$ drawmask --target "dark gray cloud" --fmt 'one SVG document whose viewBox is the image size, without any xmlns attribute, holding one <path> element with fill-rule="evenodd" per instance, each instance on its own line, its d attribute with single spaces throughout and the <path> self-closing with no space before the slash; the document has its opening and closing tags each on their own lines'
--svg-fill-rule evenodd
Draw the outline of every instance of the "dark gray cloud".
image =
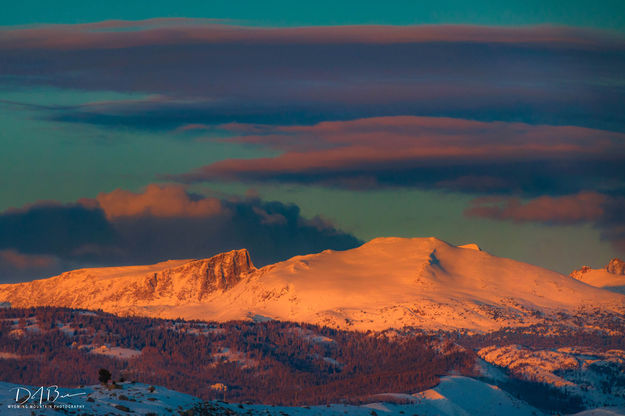
<svg viewBox="0 0 625 416">
<path fill-rule="evenodd" d="M 9 277 L 11 281 L 19 281 L 34 276 L 51 273 L 62 270 L 63 265 L 58 257 L 47 255 L 33 255 L 25 254 L 13 249 L 0 250 L 0 283 L 5 283 L 4 276 Z"/>
<path fill-rule="evenodd" d="M 176 258 L 202 258 L 233 249 L 248 248 L 256 265 L 263 265 L 298 255 L 330 249 L 345 249 L 357 246 L 360 242 L 353 236 L 337 229 L 322 218 L 305 219 L 296 205 L 264 201 L 256 197 L 221 199 L 204 197 L 187 193 L 178 186 L 161 186 L 151 185 L 142 192 L 134 193 L 120 190 L 100 195 L 94 200 L 82 200 L 78 203 L 66 205 L 43 203 L 0 213 L 0 282 L 46 277 L 70 268 L 93 266 L 144 264 Z"/>
<path fill-rule="evenodd" d="M 0 48 L 3 57 L 0 71 L 5 83 L 45 85 L 67 88 L 159 94 L 158 100 L 110 103 L 58 109 L 48 114 L 57 120 L 148 129 L 170 129 L 189 123 L 215 124 L 233 122 L 276 124 L 309 124 L 325 120 L 344 120 L 375 116 L 414 115 L 575 125 L 625 131 L 625 115 L 619 110 L 625 100 L 623 85 L 625 69 L 625 41 L 599 32 L 547 27 L 521 28 L 500 28 L 451 26 L 302 28 L 262 29 L 180 21 L 139 24 L 128 32 L 106 24 L 53 26 L 0 32 Z"/>
<path fill-rule="evenodd" d="M 79 251 L 87 245 L 107 246 L 113 243 L 118 237 L 114 228 L 106 219 L 101 210 L 84 206 L 80 204 L 63 205 L 49 202 L 46 202 L 16 210 L 12 209 L 0 214 L 0 249 L 13 249 L 22 253 L 33 254 L 47 254 L 57 256 L 65 256 Z"/>
<path fill-rule="evenodd" d="M 536 195 L 548 193 L 566 194 L 587 190 L 608 191 L 623 186 L 625 115 L 625 38 L 596 31 L 553 27 L 510 28 L 454 26 L 282 28 L 274 29 L 241 27 L 175 19 L 133 23 L 129 31 L 125 22 L 52 26 L 0 31 L 2 83 L 150 94 L 140 99 L 89 103 L 77 106 L 39 108 L 44 116 L 64 122 L 93 124 L 108 127 L 170 130 L 175 138 L 199 138 L 207 130 L 235 125 L 265 125 L 253 144 L 282 152 L 270 159 L 225 160 L 176 178 L 181 181 L 224 180 L 288 182 L 357 188 L 402 186 L 476 192 L 517 193 Z M 359 141 L 372 132 L 343 131 L 353 139 L 349 145 L 330 142 L 315 128 L 327 121 L 367 123 L 362 120 L 399 120 L 398 116 L 411 116 L 421 120 L 444 119 L 449 125 L 467 125 L 467 132 L 452 145 L 463 149 L 456 155 L 417 154 L 427 139 L 416 126 L 396 134 L 391 128 L 374 130 L 381 148 Z M 499 153 L 500 144 L 513 143 L 519 156 Z M 447 126 L 427 130 L 435 138 L 445 137 Z M 275 135 L 287 136 L 298 147 L 277 143 Z M 474 154 L 469 149 L 491 147 L 489 154 Z M 255 133 L 228 128 L 232 134 L 249 136 Z M 494 123 L 475 127 L 470 120 Z M 326 150 L 311 146 L 315 141 L 327 146 Z M 524 134 L 532 128 L 541 135 Z M 204 131 L 187 127 L 205 125 Z"/>
</svg>

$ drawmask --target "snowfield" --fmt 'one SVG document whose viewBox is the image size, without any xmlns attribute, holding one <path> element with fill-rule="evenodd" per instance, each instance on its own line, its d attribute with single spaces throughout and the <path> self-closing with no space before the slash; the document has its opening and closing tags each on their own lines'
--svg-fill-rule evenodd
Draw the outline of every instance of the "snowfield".
<svg viewBox="0 0 625 416">
<path fill-rule="evenodd" d="M 412 395 L 403 394 L 387 395 L 389 401 L 366 404 L 359 406 L 334 404 L 326 406 L 289 407 L 258 405 L 230 404 L 218 401 L 206 403 L 204 407 L 210 415 L 232 414 L 269 415 L 355 415 L 370 416 L 374 414 L 385 415 L 459 416 L 470 415 L 493 416 L 503 415 L 518 416 L 543 415 L 543 413 L 494 386 L 469 378 L 457 376 L 443 377 L 436 388 Z M 81 407 L 67 410 L 69 414 L 109 415 L 146 414 L 171 415 L 190 408 L 201 401 L 194 397 L 156 386 L 152 393 L 146 384 L 126 382 L 119 384 L 120 389 L 109 389 L 99 385 L 76 389 L 59 389 L 62 394 L 83 394 L 65 399 L 58 399 L 57 403 L 65 403 Z M 1 414 L 30 414 L 31 409 L 10 409 L 6 407 L 15 403 L 15 384 L 0 383 L 0 401 L 2 405 Z M 45 409 L 46 412 L 57 413 L 52 410 Z"/>
<path fill-rule="evenodd" d="M 75 270 L 52 278 L 17 284 L 0 285 L 0 301 L 9 300 L 14 307 L 57 306 L 85 309 L 98 309 L 122 315 L 140 315 L 164 318 L 177 318 L 224 321 L 240 319 L 272 319 L 311 323 L 347 329 L 378 330 L 411 326 L 434 330 L 468 329 L 472 331 L 487 332 L 507 326 L 524 326 L 547 321 L 566 322 L 564 318 L 582 314 L 587 325 L 598 325 L 591 320 L 599 312 L 623 318 L 625 296 L 590 286 L 578 280 L 535 266 L 490 255 L 473 244 L 457 247 L 434 238 L 377 238 L 355 249 L 343 251 L 326 250 L 320 253 L 297 257 L 258 269 L 254 267 L 246 250 L 237 250 L 204 260 L 163 262 L 156 265 Z"/>
<path fill-rule="evenodd" d="M 37 387 L 0 382 L 0 414 L 30 415 L 32 411 L 37 414 L 104 415 L 178 415 L 195 406 L 204 410 L 200 415 L 261 415 L 282 416 L 286 415 L 303 416 L 339 416 L 350 415 L 361 416 L 384 415 L 457 416 L 540 416 L 544 413 L 493 385 L 470 378 L 458 376 L 446 376 L 435 388 L 414 394 L 391 393 L 378 395 L 379 401 L 361 405 L 332 404 L 324 406 L 313 406 L 293 407 L 230 403 L 219 401 L 203 402 L 195 397 L 158 386 L 130 382 L 118 383 L 116 389 L 99 385 L 77 388 L 58 388 L 60 394 L 73 396 L 59 399 L 54 403 L 59 407 L 67 406 L 63 410 L 39 407 L 38 396 L 28 402 L 28 408 L 15 408 L 15 389 L 19 387 L 26 388 L 34 393 Z M 625 415 L 625 407 L 604 407 L 580 412 L 576 416 L 606 416 Z M 22 389 L 20 398 L 26 395 Z"/>
<path fill-rule="evenodd" d="M 612 291 L 618 293 L 625 294 L 625 263 L 618 259 L 613 259 L 605 268 L 595 269 L 585 266 L 578 270 L 573 271 L 570 276 L 590 285 Z"/>
</svg>

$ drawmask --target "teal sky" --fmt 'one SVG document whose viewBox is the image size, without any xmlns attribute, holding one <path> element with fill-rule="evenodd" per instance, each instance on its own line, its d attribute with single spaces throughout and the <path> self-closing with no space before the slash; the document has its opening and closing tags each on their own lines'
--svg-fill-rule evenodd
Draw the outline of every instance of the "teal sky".
<svg viewBox="0 0 625 416">
<path fill-rule="evenodd" d="M 0 186 L 2 190 L 0 209 L 15 208 L 41 200 L 54 200 L 62 202 L 71 202 L 83 197 L 91 198 L 102 192 L 109 192 L 117 188 L 138 189 L 154 181 L 156 176 L 164 172 L 183 173 L 191 166 L 200 167 L 208 161 L 215 161 L 228 157 L 251 157 L 259 152 L 243 146 L 216 142 L 178 139 L 170 132 L 159 133 L 132 129 L 105 129 L 88 125 L 57 122 L 46 119 L 46 110 L 37 107 L 58 106 L 62 107 L 101 101 L 141 99 L 145 95 L 98 91 L 89 92 L 67 89 L 43 88 L 2 90 L 0 94 L 3 100 L 22 104 L 17 106 L 0 102 L 0 141 L 4 147 L 0 157 Z"/>
<path fill-rule="evenodd" d="M 276 231 L 276 249 L 293 244 L 283 236 L 312 228 L 307 221 L 319 215 L 350 237 L 339 244 L 383 236 L 420 237 L 435 236 L 454 244 L 475 243 L 495 255 L 517 259 L 566 273 L 585 264 L 600 268 L 625 249 L 625 223 L 618 210 L 625 209 L 625 114 L 625 4 L 621 1 L 324 1 L 306 2 L 278 1 L 24 1 L 5 5 L 0 13 L 0 228 L 0 281 L 44 272 L 19 270 L 3 263 L 3 252 L 53 258 L 51 270 L 109 262 L 75 253 L 93 249 L 90 240 L 63 252 L 34 242 L 16 244 L 1 228 L 13 220 L 11 208 L 21 209 L 25 218 L 37 207 L 77 201 L 121 189 L 139 193 L 154 183 L 182 186 L 198 195 L 242 198 L 251 192 L 259 195 L 261 202 L 231 202 L 255 214 L 267 209 L 268 215 L 232 217 L 243 225 Z M 247 39 L 216 42 L 201 31 L 210 26 L 187 28 L 195 40 L 171 45 L 155 31 L 134 48 L 124 44 L 135 35 L 94 41 L 113 32 L 93 30 L 86 44 L 67 47 L 64 42 L 81 36 L 57 27 L 41 39 L 25 37 L 26 48 L 3 34 L 32 25 L 66 24 L 172 17 L 222 19 L 225 24 L 270 27 L 361 25 L 409 25 L 416 38 L 433 36 L 434 42 L 404 41 L 328 43 L 319 31 L 301 44 L 280 38 L 258 41 L 252 31 Z M 272 209 L 288 211 L 284 204 L 295 204 L 302 212 L 294 216 L 295 229 L 276 230 L 265 223 Z M 441 161 L 406 156 L 437 141 L 461 152 Z M 484 196 L 508 198 L 509 210 L 487 207 L 472 217 L 467 208 Z M 444 34 L 417 25 L 476 24 L 471 43 L 464 39 L 468 32 Z M 538 28 L 538 24 L 602 30 L 595 32 Z M 109 263 L 153 260 L 142 253 Z M 502 26 L 524 30 L 499 34 L 489 30 Z M 499 149 L 509 141 L 521 156 Z M 343 164 L 326 163 L 327 150 Z M 107 219 L 117 231 L 128 225 Z M 319 247 L 332 239 L 321 232 Z M 329 130 L 318 127 L 325 122 L 337 124 Z M 132 232 L 146 225 L 138 218 Z M 604 31 L 616 32 L 616 37 L 604 38 Z M 362 119 L 367 127 L 349 125 Z M 407 142 L 406 135 L 424 143 Z M 533 206 L 532 201 L 553 198 Z M 276 208 L 265 201 L 280 201 Z"/>
<path fill-rule="evenodd" d="M 32 107 L 0 105 L 0 141 L 4 145 L 0 157 L 0 185 L 2 192 L 0 211 L 46 200 L 70 203 L 80 198 L 94 198 L 99 193 L 121 188 L 139 192 L 146 185 L 154 182 L 160 173 L 182 173 L 210 162 L 232 157 L 247 158 L 257 156 L 259 149 L 249 146 L 203 140 L 186 140 L 171 132 L 146 132 L 133 129 L 107 129 L 87 125 L 56 122 L 45 119 L 45 112 Z M 579 266 L 580 261 L 600 268 L 607 259 L 618 255 L 609 242 L 600 240 L 598 230 L 590 226 L 549 226 L 508 223 L 483 219 L 467 220 L 462 213 L 474 196 L 459 193 L 413 190 L 346 191 L 315 186 L 240 184 L 212 182 L 188 188 L 205 195 L 217 193 L 243 195 L 253 188 L 264 199 L 298 204 L 305 217 L 323 216 L 364 241 L 381 236 L 435 236 L 454 244 L 477 242 L 486 250 L 494 254 L 541 265 L 565 273 Z M 3 99 L 29 104 L 67 106 L 99 101 L 140 99 L 141 95 L 99 91 L 89 92 L 43 88 L 2 91 Z"/>
<path fill-rule="evenodd" d="M 274 26 L 379 24 L 400 25 L 453 23 L 458 24 L 501 25 L 531 25 L 547 23 L 625 31 L 625 6 L 621 0 L 580 0 L 562 1 L 546 0 L 474 1 L 452 0 L 424 1 L 332 1 L 327 0 L 296 2 L 285 0 L 256 1 L 252 0 L 230 1 L 219 0 L 205 1 L 170 1 L 166 0 L 132 1 L 113 0 L 104 2 L 86 2 L 78 0 L 40 1 L 26 0 L 4 5 L 0 19 L 0 25 L 17 25 L 47 23 L 81 23 L 113 19 L 136 20 L 161 17 L 187 17 L 225 19 L 239 21 L 244 24 Z"/>
</svg>

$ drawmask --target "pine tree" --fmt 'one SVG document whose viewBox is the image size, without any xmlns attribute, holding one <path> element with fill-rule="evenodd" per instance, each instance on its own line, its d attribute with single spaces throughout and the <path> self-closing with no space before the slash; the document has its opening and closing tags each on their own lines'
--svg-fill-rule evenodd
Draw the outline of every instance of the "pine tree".
<svg viewBox="0 0 625 416">
<path fill-rule="evenodd" d="M 101 368 L 99 371 L 99 378 L 98 376 L 99 381 L 103 384 L 107 384 L 108 382 L 111 378 L 111 374 L 107 369 Z"/>
</svg>

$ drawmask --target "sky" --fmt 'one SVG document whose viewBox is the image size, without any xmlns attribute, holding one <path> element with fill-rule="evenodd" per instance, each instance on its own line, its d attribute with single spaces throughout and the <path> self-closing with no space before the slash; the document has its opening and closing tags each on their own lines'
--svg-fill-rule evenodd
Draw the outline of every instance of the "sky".
<svg viewBox="0 0 625 416">
<path fill-rule="evenodd" d="M 173 258 L 200 258 L 245 246 L 257 266 L 326 249 L 347 249 L 379 236 L 436 237 L 457 245 L 473 242 L 492 254 L 535 264 L 566 274 L 583 265 L 602 267 L 612 258 L 625 255 L 625 12 L 619 1 L 540 1 L 338 2 L 112 1 L 100 3 L 24 1 L 4 8 L 0 22 L 0 282 L 23 281 L 81 267 L 151 263 Z"/>
</svg>

